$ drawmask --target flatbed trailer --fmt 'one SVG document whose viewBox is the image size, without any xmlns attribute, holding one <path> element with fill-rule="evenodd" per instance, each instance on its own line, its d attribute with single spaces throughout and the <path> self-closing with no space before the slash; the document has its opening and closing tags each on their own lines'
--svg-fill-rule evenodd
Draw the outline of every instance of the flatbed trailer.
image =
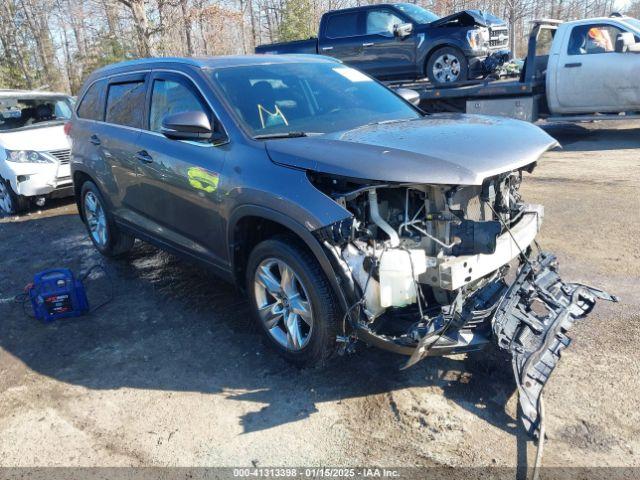
<svg viewBox="0 0 640 480">
<path fill-rule="evenodd" d="M 419 106 L 428 113 L 446 112 L 456 112 L 505 116 L 531 122 L 542 120 L 553 122 L 574 122 L 598 120 L 619 120 L 640 119 L 640 115 L 634 112 L 598 113 L 559 115 L 552 114 L 547 104 L 546 75 L 550 45 L 562 20 L 535 20 L 529 36 L 527 56 L 519 78 L 491 79 L 474 80 L 445 86 L 435 86 L 426 80 L 408 83 L 386 82 L 387 86 L 392 89 L 407 88 L 416 91 L 420 96 Z"/>
</svg>

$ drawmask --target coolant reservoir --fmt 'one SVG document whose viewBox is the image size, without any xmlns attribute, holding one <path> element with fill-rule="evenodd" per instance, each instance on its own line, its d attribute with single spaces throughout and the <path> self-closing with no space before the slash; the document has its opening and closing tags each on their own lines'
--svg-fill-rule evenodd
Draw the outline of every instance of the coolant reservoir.
<svg viewBox="0 0 640 480">
<path fill-rule="evenodd" d="M 426 254 L 424 250 L 419 249 L 405 250 L 395 249 L 385 250 L 382 255 L 379 267 L 380 289 L 380 303 L 382 307 L 402 307 L 416 302 L 416 292 L 414 280 L 414 274 L 416 281 L 420 274 L 426 270 L 427 266 Z"/>
<path fill-rule="evenodd" d="M 365 291 L 365 307 L 369 314 L 376 317 L 383 313 L 385 309 L 380 304 L 380 291 L 379 284 L 364 268 L 363 264 L 365 255 L 352 245 L 348 245 L 341 254 L 348 264 L 356 281 L 362 290 Z"/>
</svg>

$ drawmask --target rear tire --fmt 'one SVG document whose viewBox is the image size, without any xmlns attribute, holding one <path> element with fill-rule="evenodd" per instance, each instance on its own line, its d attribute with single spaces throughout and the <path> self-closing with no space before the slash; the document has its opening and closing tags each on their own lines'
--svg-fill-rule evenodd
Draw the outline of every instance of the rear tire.
<svg viewBox="0 0 640 480">
<path fill-rule="evenodd" d="M 426 67 L 426 74 L 430 82 L 435 85 L 446 85 L 468 80 L 468 62 L 462 51 L 454 47 L 442 47 L 433 52 L 428 59 Z"/>
<path fill-rule="evenodd" d="M 255 321 L 265 337 L 267 343 L 289 362 L 302 367 L 323 367 L 336 352 L 337 321 L 339 316 L 339 308 L 328 280 L 314 256 L 290 237 L 280 236 L 263 241 L 254 248 L 249 257 L 246 273 L 246 287 Z"/>
<path fill-rule="evenodd" d="M 97 186 L 92 181 L 87 181 L 82 185 L 81 192 L 81 199 L 80 204 L 83 220 L 86 226 L 91 240 L 97 250 L 103 255 L 109 257 L 117 257 L 127 254 L 132 248 L 135 242 L 135 237 L 120 230 L 113 219 L 108 207 Z"/>
<path fill-rule="evenodd" d="M 28 198 L 18 194 L 14 191 L 9 181 L 7 181 L 0 177 L 0 213 L 3 213 L 7 215 L 13 215 L 22 213 L 28 210 L 30 203 Z"/>
</svg>

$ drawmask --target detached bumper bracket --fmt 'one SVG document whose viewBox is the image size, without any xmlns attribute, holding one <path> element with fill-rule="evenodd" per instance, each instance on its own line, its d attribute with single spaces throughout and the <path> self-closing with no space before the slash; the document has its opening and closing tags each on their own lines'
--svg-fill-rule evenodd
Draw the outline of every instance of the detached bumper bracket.
<svg viewBox="0 0 640 480">
<path fill-rule="evenodd" d="M 512 365 L 518 390 L 523 423 L 529 435 L 536 436 L 539 428 L 539 400 L 544 387 L 560 359 L 561 353 L 572 341 L 566 334 L 578 318 L 583 318 L 594 308 L 597 299 L 617 302 L 618 298 L 603 291 L 578 283 L 566 283 L 561 280 L 557 272 L 557 261 L 555 256 L 541 252 L 538 258 L 522 265 L 517 277 L 507 291 L 496 312 L 493 324 L 493 331 L 499 347 L 509 351 L 512 356 Z"/>
</svg>

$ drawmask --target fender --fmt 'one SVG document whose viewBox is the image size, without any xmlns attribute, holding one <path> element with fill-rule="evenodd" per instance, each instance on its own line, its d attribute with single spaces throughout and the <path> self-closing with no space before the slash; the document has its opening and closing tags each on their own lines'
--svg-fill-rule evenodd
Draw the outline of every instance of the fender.
<svg viewBox="0 0 640 480">
<path fill-rule="evenodd" d="M 265 207 L 249 204 L 245 204 L 235 209 L 229 218 L 227 225 L 227 237 L 228 253 L 232 270 L 235 272 L 234 252 L 235 244 L 234 235 L 235 227 L 242 218 L 249 216 L 261 217 L 282 225 L 296 234 L 305 244 L 311 251 L 319 263 L 338 299 L 342 308 L 346 311 L 348 308 L 348 304 L 337 279 L 337 275 L 324 249 L 320 243 L 308 229 L 303 225 L 293 220 L 289 217 L 275 210 Z"/>
</svg>

